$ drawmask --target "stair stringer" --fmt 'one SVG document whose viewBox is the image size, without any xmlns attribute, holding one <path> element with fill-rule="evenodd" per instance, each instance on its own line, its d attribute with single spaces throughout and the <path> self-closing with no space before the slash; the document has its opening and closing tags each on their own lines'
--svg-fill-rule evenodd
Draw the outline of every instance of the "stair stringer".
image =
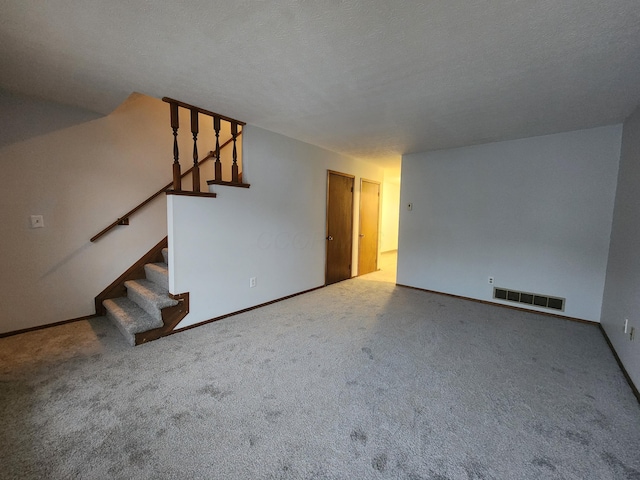
<svg viewBox="0 0 640 480">
<path fill-rule="evenodd" d="M 171 334 L 180 321 L 185 318 L 189 311 L 189 293 L 187 292 L 176 295 L 170 295 L 173 299 L 178 300 L 179 303 L 175 306 L 163 308 L 161 311 L 162 316 L 163 326 L 158 328 L 135 334 L 135 345 L 146 343 Z"/>
<path fill-rule="evenodd" d="M 96 315 L 103 316 L 106 312 L 102 303 L 106 299 L 128 296 L 124 283 L 129 280 L 136 280 L 146 278 L 144 266 L 148 263 L 163 261 L 162 253 L 162 249 L 168 247 L 168 237 L 165 237 L 119 277 L 95 297 L 95 303 Z"/>
<path fill-rule="evenodd" d="M 168 237 L 165 237 L 126 271 L 99 294 L 95 299 L 96 314 L 100 316 L 107 314 L 102 302 L 108 299 L 127 296 L 127 289 L 124 282 L 131 280 L 137 280 L 146 278 L 145 265 L 158 262 L 166 262 L 162 251 L 168 247 Z M 168 294 L 172 299 L 179 301 L 177 305 L 161 309 L 163 326 L 135 334 L 135 346 L 169 335 L 180 322 L 189 312 L 189 292 L 178 294 Z"/>
</svg>

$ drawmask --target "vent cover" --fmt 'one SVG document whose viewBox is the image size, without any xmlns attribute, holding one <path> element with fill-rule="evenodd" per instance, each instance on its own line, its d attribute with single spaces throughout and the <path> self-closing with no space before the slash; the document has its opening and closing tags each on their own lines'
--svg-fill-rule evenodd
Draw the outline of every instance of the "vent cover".
<svg viewBox="0 0 640 480">
<path fill-rule="evenodd" d="M 503 300 L 530 305 L 551 309 L 559 311 L 564 311 L 565 303 L 566 298 L 548 296 L 539 294 L 518 291 L 504 288 L 494 287 L 494 293 L 493 298 Z"/>
</svg>

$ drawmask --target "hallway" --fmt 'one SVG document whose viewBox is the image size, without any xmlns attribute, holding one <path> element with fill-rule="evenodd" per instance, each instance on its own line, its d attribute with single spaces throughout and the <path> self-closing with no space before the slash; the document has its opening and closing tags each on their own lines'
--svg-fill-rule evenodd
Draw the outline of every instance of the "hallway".
<svg viewBox="0 0 640 480">
<path fill-rule="evenodd" d="M 391 251 L 380 253 L 379 260 L 378 271 L 359 276 L 358 278 L 369 280 L 396 284 L 397 257 L 398 253 L 396 249 Z"/>
</svg>

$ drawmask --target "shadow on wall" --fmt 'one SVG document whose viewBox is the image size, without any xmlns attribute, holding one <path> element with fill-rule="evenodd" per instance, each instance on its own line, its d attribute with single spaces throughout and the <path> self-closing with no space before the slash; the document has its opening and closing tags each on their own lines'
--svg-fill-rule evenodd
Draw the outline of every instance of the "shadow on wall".
<svg viewBox="0 0 640 480">
<path fill-rule="evenodd" d="M 95 115 L 62 105 L 28 99 L 23 109 L 19 99 L 5 95 L 0 97 L 1 115 L 21 117 L 20 123 L 26 131 L 18 132 L 23 141 L 13 141 L 17 137 L 0 130 L 2 141 L 13 140 L 0 149 L 5 185 L 2 195 L 3 248 L 0 252 L 0 262 L 3 266 L 0 288 L 5 294 L 0 320 L 0 332 L 8 332 L 90 315 L 94 313 L 94 297 L 166 235 L 166 201 L 152 202 L 125 227 L 119 227 L 98 243 L 88 243 L 91 237 L 171 180 L 172 142 L 168 106 L 157 99 L 133 93 L 109 115 L 94 119 Z M 44 228 L 30 228 L 30 215 L 43 215 Z M 41 114 L 34 114 L 34 106 L 40 108 Z M 23 125 L 33 120 L 34 125 Z"/>
<path fill-rule="evenodd" d="M 9 145 L 94 120 L 103 117 L 97 113 L 75 107 L 61 105 L 14 95 L 5 90 L 0 89 L 0 123 L 3 127 L 0 131 L 0 148 Z"/>
</svg>

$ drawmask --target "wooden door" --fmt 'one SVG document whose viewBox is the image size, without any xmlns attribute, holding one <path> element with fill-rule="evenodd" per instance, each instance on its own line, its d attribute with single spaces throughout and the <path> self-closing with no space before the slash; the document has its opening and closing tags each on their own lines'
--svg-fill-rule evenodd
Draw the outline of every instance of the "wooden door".
<svg viewBox="0 0 640 480">
<path fill-rule="evenodd" d="M 380 196 L 380 183 L 368 180 L 361 179 L 360 213 L 358 263 L 358 275 L 361 275 L 372 272 L 377 271 L 378 267 L 379 218 Z"/>
<path fill-rule="evenodd" d="M 352 277 L 351 272 L 353 232 L 353 198 L 354 176 L 328 170 L 327 183 L 327 211 L 326 234 L 326 260 L 325 283 L 326 286 Z"/>
</svg>

